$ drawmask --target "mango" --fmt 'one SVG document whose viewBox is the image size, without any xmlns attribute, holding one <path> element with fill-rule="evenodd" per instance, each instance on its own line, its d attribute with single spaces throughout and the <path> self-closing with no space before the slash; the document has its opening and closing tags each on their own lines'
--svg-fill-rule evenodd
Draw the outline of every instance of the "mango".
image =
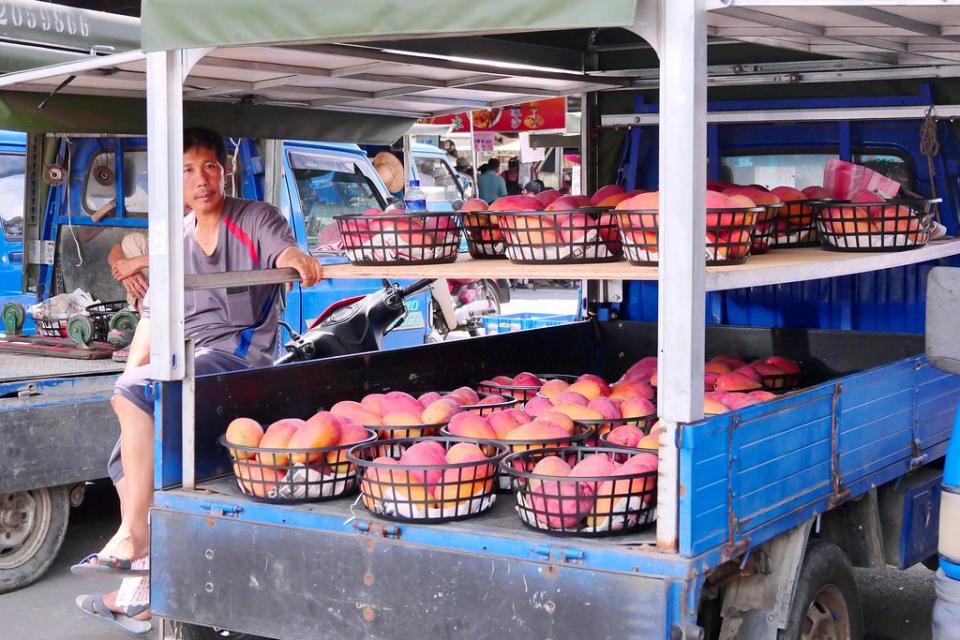
<svg viewBox="0 0 960 640">
<path fill-rule="evenodd" d="M 530 416 L 535 418 L 552 409 L 554 405 L 552 401 L 544 397 L 536 396 L 528 400 L 523 410 Z"/>
<path fill-rule="evenodd" d="M 376 434 L 361 426 L 350 422 L 341 422 L 340 438 L 337 444 L 341 446 L 361 442 Z M 347 457 L 347 449 L 343 448 L 328 452 L 326 455 L 326 462 L 333 474 L 339 477 L 345 476 L 351 473 L 351 467 Z"/>
<path fill-rule="evenodd" d="M 651 401 L 655 395 L 652 387 L 648 382 L 639 380 L 624 380 L 615 384 L 612 388 L 608 398 L 612 400 L 622 399 L 623 400 L 634 398 L 643 398 Z M 655 373 L 655 369 L 651 374 Z"/>
<path fill-rule="evenodd" d="M 225 436 L 225 440 L 230 443 L 246 447 L 257 447 L 264 434 L 262 426 L 256 421 L 250 418 L 241 417 L 233 420 L 228 425 Z M 242 451 L 234 449 L 229 449 L 230 454 L 235 458 L 241 460 L 254 458 L 257 454 L 254 452 Z"/>
<path fill-rule="evenodd" d="M 292 449 L 303 449 L 324 448 L 334 446 L 339 442 L 341 433 L 341 426 L 336 416 L 328 412 L 319 412 L 313 416 L 291 436 L 287 446 Z M 323 452 L 305 453 L 292 453 L 290 457 L 292 463 L 306 464 L 318 461 L 325 457 Z"/>
<path fill-rule="evenodd" d="M 268 427 L 258 446 L 264 449 L 288 449 L 290 439 L 299 428 L 305 424 L 303 420 L 287 418 L 275 422 Z M 261 452 L 257 456 L 258 461 L 262 464 L 268 465 L 283 466 L 288 464 L 290 459 L 289 454 L 279 453 L 265 453 Z"/>
<path fill-rule="evenodd" d="M 604 416 L 600 413 L 587 407 L 574 404 L 562 404 L 554 407 L 554 411 L 564 414 L 575 421 L 584 420 L 602 420 Z"/>
<path fill-rule="evenodd" d="M 455 415 L 461 411 L 461 406 L 452 400 L 442 398 L 434 401 L 424 409 L 420 417 L 421 424 L 444 424 L 450 421 Z"/>
<path fill-rule="evenodd" d="M 545 382 L 540 388 L 539 395 L 547 398 L 552 399 L 559 395 L 568 389 L 569 383 L 561 379 L 553 379 Z"/>
<path fill-rule="evenodd" d="M 486 417 L 473 413 L 460 413 L 453 416 L 446 428 L 449 433 L 453 435 L 468 438 L 473 438 L 487 440 L 492 440 L 497 438 L 497 433 L 488 421 Z"/>
<path fill-rule="evenodd" d="M 233 470 L 245 491 L 258 497 L 266 497 L 270 490 L 285 477 L 285 473 L 270 467 L 257 465 L 247 462 L 236 462 L 233 466 Z"/>
<path fill-rule="evenodd" d="M 601 386 L 592 380 L 580 380 L 571 385 L 566 392 L 559 397 L 557 401 L 566 402 L 563 398 L 568 394 L 575 393 L 581 396 L 588 402 L 603 395 Z"/>
</svg>

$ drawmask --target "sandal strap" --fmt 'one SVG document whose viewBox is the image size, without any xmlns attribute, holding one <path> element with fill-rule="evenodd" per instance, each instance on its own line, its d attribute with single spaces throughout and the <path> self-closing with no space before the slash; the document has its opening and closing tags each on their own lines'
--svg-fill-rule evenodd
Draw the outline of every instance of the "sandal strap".
<svg viewBox="0 0 960 640">
<path fill-rule="evenodd" d="M 82 604 L 84 608 L 97 615 L 108 620 L 113 621 L 116 619 L 114 614 L 105 604 L 103 594 L 97 593 L 87 595 Z"/>
<path fill-rule="evenodd" d="M 145 611 L 149 611 L 150 606 L 149 602 L 135 605 L 129 605 L 124 608 L 124 615 L 125 615 L 131 618 L 144 612 Z"/>
</svg>

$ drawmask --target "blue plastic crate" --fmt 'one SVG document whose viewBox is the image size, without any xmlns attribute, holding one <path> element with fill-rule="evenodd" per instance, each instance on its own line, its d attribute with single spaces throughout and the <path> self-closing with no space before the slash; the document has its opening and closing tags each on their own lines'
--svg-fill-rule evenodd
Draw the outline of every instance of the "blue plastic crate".
<svg viewBox="0 0 960 640">
<path fill-rule="evenodd" d="M 485 335 L 489 335 L 512 332 L 536 328 L 554 326 L 573 321 L 576 317 L 571 315 L 536 313 L 515 313 L 517 314 L 495 315 L 485 316 L 483 319 Z"/>
</svg>

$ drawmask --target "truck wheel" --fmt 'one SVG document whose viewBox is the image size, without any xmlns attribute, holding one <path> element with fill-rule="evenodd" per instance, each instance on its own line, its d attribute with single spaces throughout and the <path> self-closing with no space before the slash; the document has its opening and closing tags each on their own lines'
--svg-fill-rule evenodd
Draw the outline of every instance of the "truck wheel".
<svg viewBox="0 0 960 640">
<path fill-rule="evenodd" d="M 69 519 L 70 497 L 68 487 L 63 486 L 0 494 L 0 594 L 15 590 L 31 584 L 43 576 L 54 560 L 65 537 Z"/>
<path fill-rule="evenodd" d="M 176 634 L 176 626 L 174 637 L 183 640 L 271 640 L 268 638 L 242 633 L 232 632 L 214 627 L 210 627 L 185 623 L 174 623 L 180 626 L 179 635 Z"/>
<path fill-rule="evenodd" d="M 847 558 L 837 545 L 815 540 L 808 545 L 804 562 L 798 581 L 786 628 L 778 636 L 780 640 L 859 640 L 863 637 L 861 606 L 858 590 Z"/>
</svg>

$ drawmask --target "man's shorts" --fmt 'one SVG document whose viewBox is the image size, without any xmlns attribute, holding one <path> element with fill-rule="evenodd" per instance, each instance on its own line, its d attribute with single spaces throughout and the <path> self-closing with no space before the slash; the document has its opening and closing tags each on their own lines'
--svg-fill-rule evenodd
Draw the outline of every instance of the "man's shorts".
<svg viewBox="0 0 960 640">
<path fill-rule="evenodd" d="M 130 401 L 147 414 L 153 415 L 153 399 L 149 388 L 152 381 L 150 377 L 150 364 L 124 372 L 115 383 L 114 393 L 122 396 Z M 248 362 L 227 352 L 210 349 L 199 349 L 195 352 L 194 369 L 196 376 L 210 375 L 251 368 Z M 124 475 L 121 459 L 120 439 L 119 438 L 108 460 L 107 468 L 110 479 L 116 484 Z"/>
</svg>

